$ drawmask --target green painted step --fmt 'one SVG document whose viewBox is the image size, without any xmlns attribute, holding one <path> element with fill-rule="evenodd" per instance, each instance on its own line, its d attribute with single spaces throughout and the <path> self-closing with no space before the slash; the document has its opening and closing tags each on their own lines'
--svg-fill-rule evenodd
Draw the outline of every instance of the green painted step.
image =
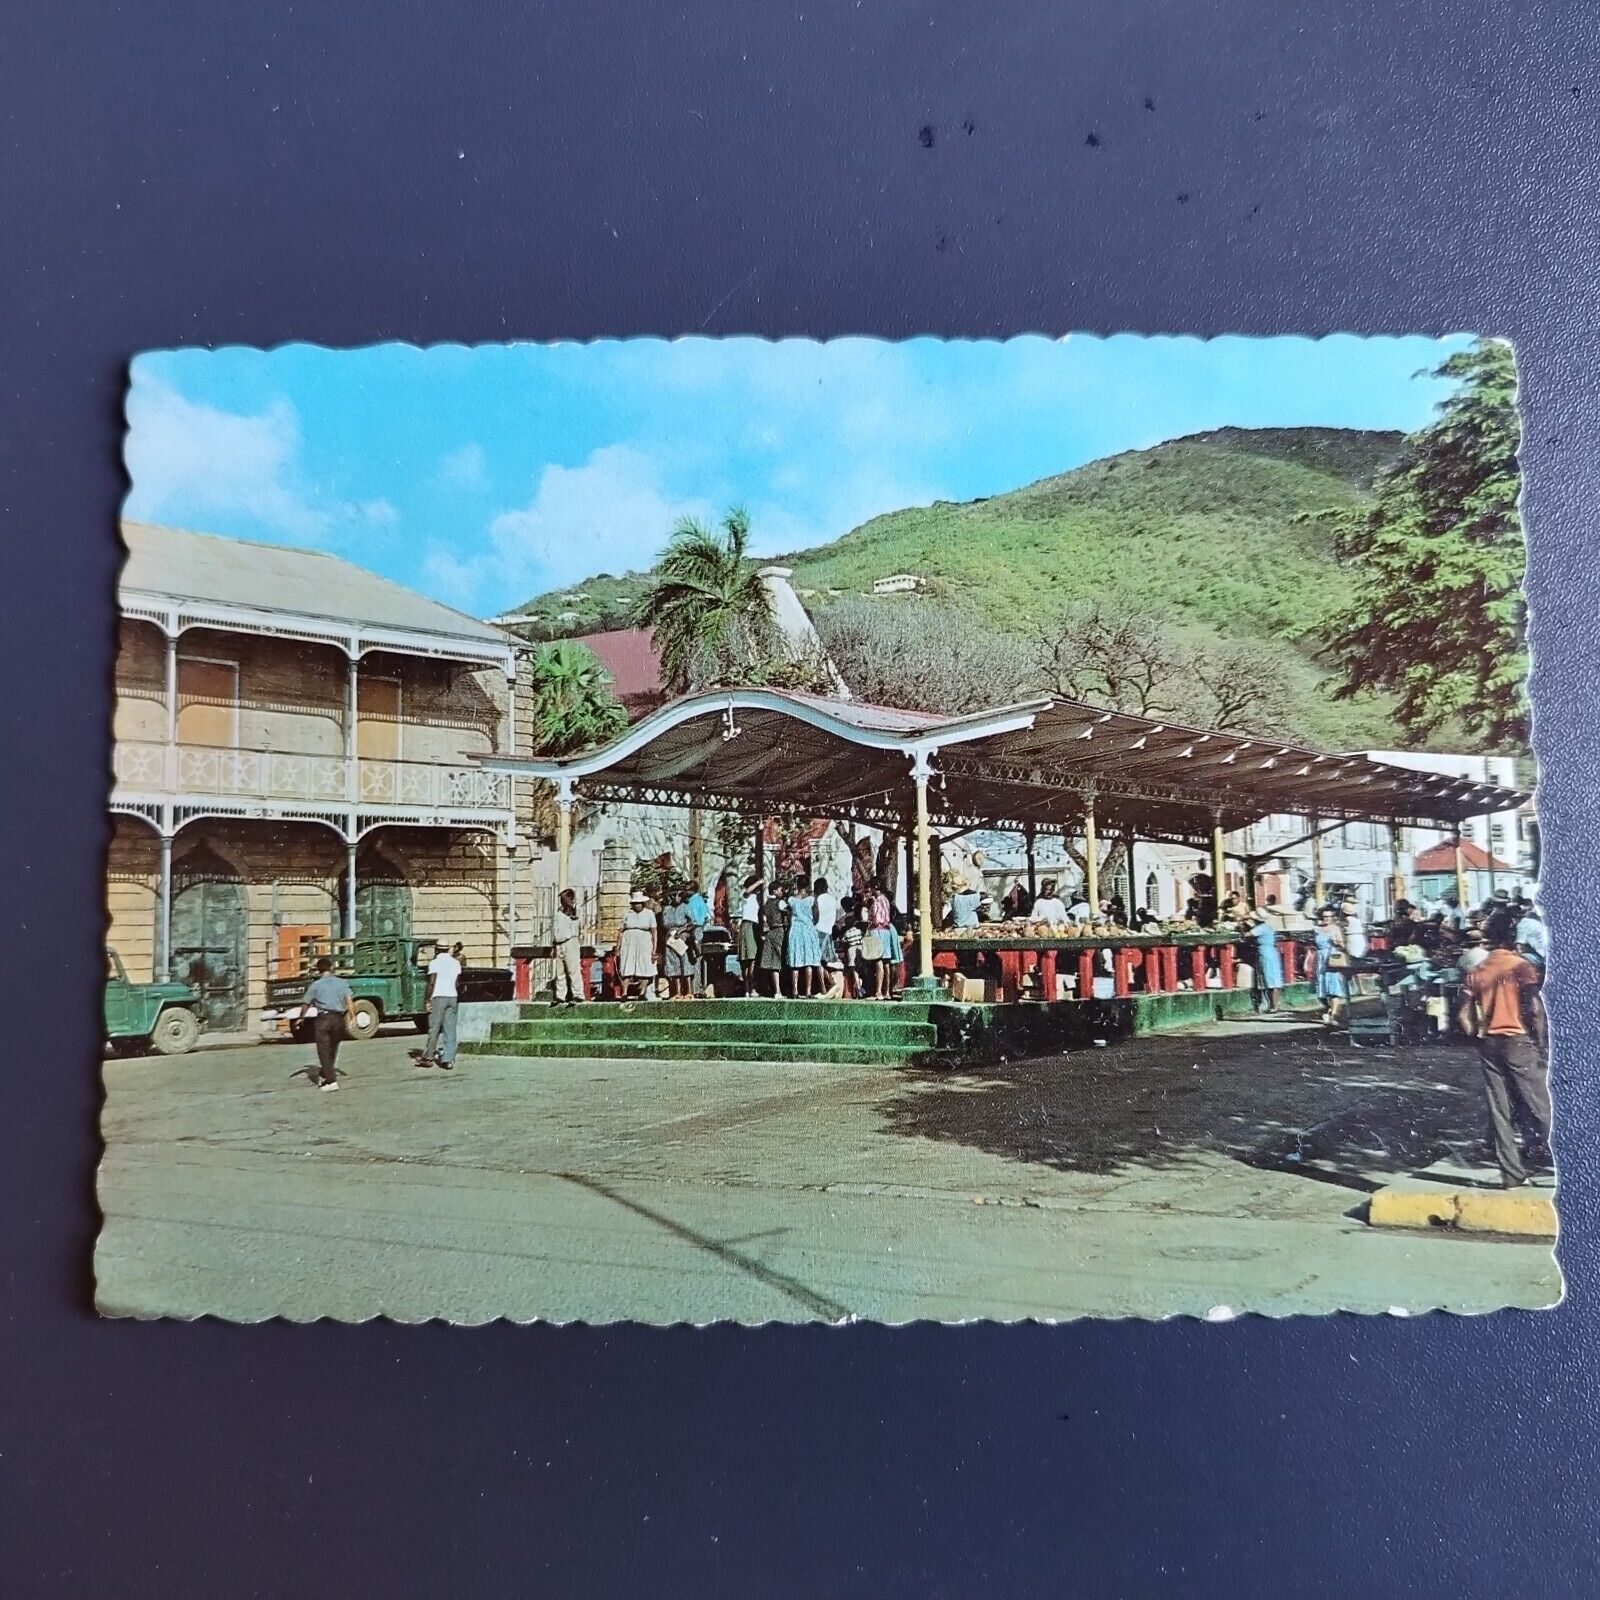
<svg viewBox="0 0 1600 1600">
<path fill-rule="evenodd" d="M 816 1044 L 787 1044 L 765 1045 L 703 1042 L 661 1043 L 637 1043 L 589 1036 L 564 1039 L 470 1041 L 460 1044 L 461 1055 L 572 1060 L 595 1059 L 626 1059 L 644 1061 L 748 1062 L 895 1065 L 912 1059 L 921 1053 L 919 1049 L 889 1045 L 872 1046 Z"/>
<path fill-rule="evenodd" d="M 907 1001 L 901 1002 L 779 1000 L 747 1000 L 701 1000 L 689 1002 L 593 1002 L 572 1007 L 553 1007 L 545 1004 L 523 1003 L 518 1010 L 522 1021 L 550 1017 L 570 1018 L 582 1022 L 622 1017 L 653 1019 L 680 1018 L 722 1022 L 736 1022 L 773 1019 L 790 1020 L 850 1021 L 879 1018 L 928 1022 L 935 1011 L 957 1009 L 949 999 L 927 1002 Z"/>
<path fill-rule="evenodd" d="M 860 1019 L 829 1021 L 807 1019 L 739 1020 L 704 1020 L 687 1017 L 633 1019 L 585 1017 L 581 1019 L 554 1017 L 491 1024 L 490 1039 L 499 1042 L 553 1038 L 590 1038 L 642 1043 L 687 1043 L 695 1040 L 736 1043 L 771 1043 L 904 1044 L 911 1047 L 932 1047 L 939 1031 L 931 1021 Z"/>
</svg>

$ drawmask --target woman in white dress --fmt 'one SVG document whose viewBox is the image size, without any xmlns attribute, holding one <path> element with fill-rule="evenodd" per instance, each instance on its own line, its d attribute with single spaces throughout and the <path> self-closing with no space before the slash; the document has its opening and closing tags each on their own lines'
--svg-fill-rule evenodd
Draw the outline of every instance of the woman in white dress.
<svg viewBox="0 0 1600 1600">
<path fill-rule="evenodd" d="M 642 889 L 635 889 L 630 897 L 630 908 L 624 917 L 617 958 L 617 971 L 624 999 L 641 998 L 647 988 L 657 977 L 658 920 L 656 912 L 650 907 L 648 897 Z"/>
</svg>

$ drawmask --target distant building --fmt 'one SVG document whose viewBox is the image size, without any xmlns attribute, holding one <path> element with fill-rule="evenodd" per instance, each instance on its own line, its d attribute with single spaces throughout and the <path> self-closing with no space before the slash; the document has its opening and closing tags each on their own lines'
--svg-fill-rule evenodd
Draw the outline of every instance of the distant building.
<svg viewBox="0 0 1600 1600">
<path fill-rule="evenodd" d="M 627 711 L 630 721 L 636 721 L 661 705 L 670 697 L 660 659 L 649 630 L 632 628 L 600 631 L 575 637 L 572 642 L 585 646 L 598 658 L 612 680 L 612 691 Z"/>
<path fill-rule="evenodd" d="M 917 575 L 901 573 L 873 580 L 872 591 L 873 595 L 884 595 L 919 591 L 923 586 L 924 580 Z"/>
<path fill-rule="evenodd" d="M 1529 888 L 1526 880 L 1512 865 L 1492 855 L 1470 840 L 1463 837 L 1462 861 L 1467 881 L 1468 906 L 1479 906 L 1499 889 L 1510 891 Z M 1446 841 L 1429 847 L 1415 858 L 1413 887 L 1416 897 L 1425 904 L 1431 901 L 1455 896 L 1457 891 L 1454 842 Z"/>
</svg>

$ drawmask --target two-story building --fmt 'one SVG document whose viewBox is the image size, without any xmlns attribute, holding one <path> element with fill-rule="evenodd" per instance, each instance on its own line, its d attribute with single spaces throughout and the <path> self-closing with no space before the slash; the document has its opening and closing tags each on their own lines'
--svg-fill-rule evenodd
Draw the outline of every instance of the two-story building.
<svg viewBox="0 0 1600 1600">
<path fill-rule="evenodd" d="M 128 558 L 121 577 L 108 876 L 109 937 L 134 977 L 171 975 L 201 984 L 210 1028 L 247 1027 L 269 974 L 290 970 L 300 935 L 424 935 L 463 940 L 473 961 L 505 962 L 517 928 L 513 878 L 518 832 L 511 778 L 483 772 L 472 757 L 516 747 L 516 642 L 499 630 L 327 554 L 125 522 Z"/>
</svg>

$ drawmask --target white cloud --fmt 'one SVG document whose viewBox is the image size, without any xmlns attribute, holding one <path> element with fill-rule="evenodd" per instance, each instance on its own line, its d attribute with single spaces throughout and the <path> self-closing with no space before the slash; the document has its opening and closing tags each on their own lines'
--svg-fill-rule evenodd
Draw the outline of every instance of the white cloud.
<svg viewBox="0 0 1600 1600">
<path fill-rule="evenodd" d="M 424 558 L 429 586 L 455 603 L 496 611 L 516 606 L 538 592 L 606 572 L 618 573 L 650 566 L 665 545 L 673 525 L 683 515 L 707 516 L 706 503 L 674 498 L 663 489 L 654 459 L 631 445 L 615 444 L 597 448 L 581 466 L 546 465 L 526 506 L 500 512 L 488 525 L 487 550 L 475 555 L 435 545 Z"/>
<path fill-rule="evenodd" d="M 382 497 L 358 503 L 354 509 L 364 523 L 376 529 L 391 529 L 397 527 L 402 517 L 397 507 L 387 499 Z"/>
<path fill-rule="evenodd" d="M 136 373 L 128 398 L 125 458 L 132 485 L 127 508 L 130 517 L 154 520 L 170 515 L 201 526 L 209 519 L 248 518 L 269 532 L 308 542 L 319 541 L 347 526 L 386 530 L 399 526 L 400 511 L 383 497 L 354 502 L 321 493 L 300 471 L 301 437 L 298 414 L 289 400 L 279 399 L 257 414 L 238 414 L 190 400 L 170 385 Z"/>
<path fill-rule="evenodd" d="M 476 443 L 469 443 L 444 456 L 440 463 L 438 474 L 439 482 L 448 488 L 473 489 L 482 487 L 485 479 L 486 457 L 483 447 Z"/>
</svg>

